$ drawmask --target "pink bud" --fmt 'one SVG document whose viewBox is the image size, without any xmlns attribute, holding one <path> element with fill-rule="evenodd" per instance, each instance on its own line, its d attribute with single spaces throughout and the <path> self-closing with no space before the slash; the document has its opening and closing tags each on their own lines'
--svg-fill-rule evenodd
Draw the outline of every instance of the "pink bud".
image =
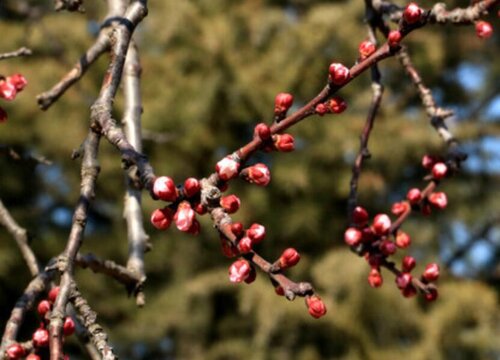
<svg viewBox="0 0 500 360">
<path fill-rule="evenodd" d="M 443 162 L 437 162 L 432 168 L 432 173 L 434 178 L 438 180 L 443 178 L 446 176 L 448 168 L 447 167 Z"/>
<path fill-rule="evenodd" d="M 413 188 L 408 191 L 407 196 L 408 201 L 412 204 L 418 204 L 421 200 L 422 198 L 420 189 L 416 188 Z"/>
<path fill-rule="evenodd" d="M 201 187 L 200 182 L 195 178 L 191 177 L 187 179 L 186 179 L 184 183 L 184 193 L 187 198 L 191 197 L 195 195 L 200 192 Z"/>
<path fill-rule="evenodd" d="M 421 162 L 422 166 L 426 169 L 431 169 L 437 161 L 435 157 L 425 154 L 427 155 L 424 155 Z"/>
<path fill-rule="evenodd" d="M 37 355 L 33 353 L 29 354 L 26 358 L 26 360 L 41 360 L 40 356 Z"/>
<path fill-rule="evenodd" d="M 356 246 L 360 244 L 362 240 L 362 232 L 358 229 L 351 227 L 346 230 L 344 234 L 344 240 L 347 245 L 352 246 Z"/>
<path fill-rule="evenodd" d="M 368 279 L 369 285 L 374 288 L 376 288 L 380 287 L 383 283 L 383 279 L 380 273 L 376 268 L 372 268 L 369 274 Z"/>
<path fill-rule="evenodd" d="M 252 246 L 253 244 L 251 239 L 248 236 L 242 237 L 238 243 L 238 250 L 243 254 L 250 252 L 252 250 Z"/>
<path fill-rule="evenodd" d="M 396 246 L 403 249 L 409 247 L 411 244 L 411 239 L 409 235 L 407 233 L 400 230 L 399 230 L 396 236 L 396 241 L 395 239 Z"/>
<path fill-rule="evenodd" d="M 383 235 L 387 234 L 391 226 L 391 221 L 388 215 L 384 214 L 379 214 L 375 216 L 372 227 L 373 227 L 373 231 L 378 235 Z"/>
<path fill-rule="evenodd" d="M 402 35 L 399 30 L 393 30 L 389 32 L 388 37 L 388 43 L 390 47 L 398 46 L 402 38 Z"/>
<path fill-rule="evenodd" d="M 437 192 L 429 195 L 428 199 L 430 203 L 431 204 L 438 209 L 442 210 L 446 208 L 448 202 L 446 194 L 443 192 Z"/>
<path fill-rule="evenodd" d="M 266 235 L 266 231 L 264 226 L 256 223 L 255 223 L 250 226 L 250 228 L 246 231 L 247 236 L 251 239 L 254 244 L 258 244 L 259 243 L 264 239 Z"/>
<path fill-rule="evenodd" d="M 246 179 L 248 182 L 261 186 L 267 186 L 271 180 L 271 176 L 270 172 L 268 168 L 264 163 L 258 163 L 245 169 Z"/>
<path fill-rule="evenodd" d="M 195 212 L 191 207 L 190 203 L 186 201 L 182 201 L 179 205 L 173 219 L 175 222 L 177 227 L 180 231 L 187 232 L 189 231 L 192 225 L 195 218 Z"/>
<path fill-rule="evenodd" d="M 207 213 L 207 211 L 206 207 L 201 204 L 202 203 L 196 202 L 198 203 L 193 204 L 193 208 L 196 213 L 200 215 L 203 215 Z"/>
<path fill-rule="evenodd" d="M 240 200 L 236 195 L 232 194 L 227 196 L 221 197 L 220 202 L 221 207 L 223 207 L 225 211 L 229 214 L 235 213 L 240 208 L 240 204 L 241 204 Z"/>
<path fill-rule="evenodd" d="M 319 296 L 315 295 L 308 297 L 306 297 L 306 302 L 308 309 L 309 314 L 315 318 L 319 318 L 325 315 L 327 311 L 325 304 L 323 302 Z"/>
<path fill-rule="evenodd" d="M 439 278 L 440 272 L 439 266 L 435 263 L 431 263 L 426 266 L 426 267 L 422 275 L 423 279 L 424 279 L 429 282 L 433 282 Z"/>
<path fill-rule="evenodd" d="M 174 202 L 178 196 L 178 191 L 173 180 L 167 176 L 162 176 L 155 179 L 153 186 L 153 192 L 155 196 L 164 201 Z"/>
<path fill-rule="evenodd" d="M 47 313 L 51 310 L 51 303 L 47 300 L 43 300 L 41 301 L 40 301 L 37 307 L 37 311 L 40 316 L 40 317 L 44 318 Z"/>
<path fill-rule="evenodd" d="M 493 29 L 492 25 L 488 22 L 484 21 L 478 21 L 475 26 L 476 34 L 479 38 L 485 39 L 491 37 L 493 33 Z"/>
<path fill-rule="evenodd" d="M 401 273 L 396 277 L 395 281 L 398 288 L 402 290 L 403 289 L 407 287 L 411 284 L 412 278 L 411 274 L 407 273 Z"/>
<path fill-rule="evenodd" d="M 274 136 L 274 145 L 276 149 L 277 150 L 281 152 L 290 152 L 294 150 L 294 138 L 292 135 L 288 134 L 279 134 Z"/>
<path fill-rule="evenodd" d="M 278 93 L 275 99 L 275 108 L 274 110 L 275 114 L 280 114 L 284 113 L 292 106 L 293 102 L 293 97 L 291 94 L 287 93 Z"/>
<path fill-rule="evenodd" d="M 6 78 L 6 81 L 10 83 L 16 88 L 17 92 L 19 92 L 23 90 L 26 86 L 28 83 L 25 77 L 21 74 L 14 74 Z"/>
<path fill-rule="evenodd" d="M 328 105 L 332 113 L 339 114 L 346 110 L 347 108 L 347 104 L 343 98 L 337 96 L 333 96 L 328 102 Z"/>
<path fill-rule="evenodd" d="M 330 64 L 329 69 L 330 78 L 333 84 L 337 85 L 341 85 L 345 83 L 349 78 L 350 76 L 350 72 L 348 68 L 342 64 L 340 63 L 334 63 Z"/>
<path fill-rule="evenodd" d="M 33 342 L 34 347 L 45 347 L 49 345 L 49 334 L 47 330 L 42 328 L 38 328 L 33 334 L 32 338 Z"/>
<path fill-rule="evenodd" d="M 404 212 L 408 210 L 408 204 L 404 202 L 396 202 L 398 203 L 394 203 L 391 208 L 391 211 L 394 215 L 399 216 L 403 214 Z"/>
<path fill-rule="evenodd" d="M 404 272 L 411 272 L 416 265 L 416 260 L 411 256 L 405 256 L 402 261 L 402 268 Z"/>
<path fill-rule="evenodd" d="M 75 331 L 75 324 L 71 317 L 67 316 L 69 317 L 66 317 L 63 326 L 63 332 L 65 336 L 71 336 Z"/>
<path fill-rule="evenodd" d="M 396 244 L 389 240 L 383 240 L 380 244 L 380 250 L 385 256 L 393 255 L 397 250 Z"/>
<path fill-rule="evenodd" d="M 23 347 L 19 344 L 18 343 L 14 343 L 7 348 L 6 353 L 9 360 L 16 360 L 21 358 L 25 355 L 25 351 Z"/>
<path fill-rule="evenodd" d="M 368 222 L 369 215 L 367 211 L 363 207 L 359 206 L 358 206 L 354 208 L 352 215 L 353 222 L 357 225 L 363 226 L 364 225 Z"/>
<path fill-rule="evenodd" d="M 251 268 L 249 262 L 245 260 L 237 260 L 230 266 L 229 271 L 229 279 L 231 282 L 238 283 L 243 281 L 249 276 Z"/>
<path fill-rule="evenodd" d="M 160 230 L 165 230 L 171 225 L 173 218 L 173 212 L 170 208 L 166 207 L 162 209 L 158 209 L 154 210 L 151 216 L 151 222 L 154 227 Z"/>
<path fill-rule="evenodd" d="M 58 295 L 59 291 L 60 288 L 58 286 L 51 289 L 48 294 L 48 300 L 52 303 L 54 303 L 55 302 Z"/>
<path fill-rule="evenodd" d="M 317 105 L 316 104 L 315 111 L 319 116 L 323 116 L 324 115 L 327 113 L 329 109 L 328 108 L 324 103 L 321 103 Z"/>
<path fill-rule="evenodd" d="M 429 302 L 435 301 L 438 297 L 438 293 L 437 289 L 433 288 L 429 288 L 427 293 L 424 293 L 424 298 Z"/>
<path fill-rule="evenodd" d="M 376 48 L 375 44 L 370 41 L 366 40 L 366 41 L 361 42 L 358 49 L 359 49 L 360 58 L 363 59 L 367 58 L 368 57 L 373 54 L 376 50 Z"/>
<path fill-rule="evenodd" d="M 1 107 L 0 108 L 0 124 L 6 122 L 8 119 L 8 115 L 6 111 Z"/>
<path fill-rule="evenodd" d="M 10 101 L 15 99 L 17 92 L 16 88 L 13 84 L 9 82 L 4 80 L 0 80 L 0 98 L 3 98 Z"/>
<path fill-rule="evenodd" d="M 300 254 L 293 248 L 288 248 L 283 252 L 279 259 L 279 264 L 282 269 L 288 268 L 293 266 L 297 264 L 300 260 Z"/>
<path fill-rule="evenodd" d="M 408 4 L 403 13 L 403 17 L 405 21 L 409 24 L 411 24 L 415 23 L 419 21 L 423 12 L 423 11 L 417 4 L 412 2 Z"/>
<path fill-rule="evenodd" d="M 255 126 L 254 133 L 262 140 L 266 140 L 270 138 L 271 136 L 271 130 L 269 126 L 267 124 L 263 123 L 260 123 Z"/>
<path fill-rule="evenodd" d="M 216 165 L 216 170 L 221 180 L 226 181 L 231 179 L 237 176 L 240 165 L 240 163 L 235 160 L 230 156 L 228 156 L 220 160 Z"/>
<path fill-rule="evenodd" d="M 242 236 L 243 234 L 243 224 L 240 222 L 235 222 L 231 224 L 231 232 L 238 238 Z"/>
</svg>

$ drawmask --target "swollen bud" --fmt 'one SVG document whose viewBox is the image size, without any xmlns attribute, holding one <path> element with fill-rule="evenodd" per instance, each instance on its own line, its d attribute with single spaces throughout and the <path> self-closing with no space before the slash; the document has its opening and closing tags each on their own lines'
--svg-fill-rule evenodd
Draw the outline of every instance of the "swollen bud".
<svg viewBox="0 0 500 360">
<path fill-rule="evenodd" d="M 361 226 L 365 225 L 368 222 L 369 216 L 368 212 L 363 207 L 359 206 L 358 206 L 354 208 L 352 215 L 352 219 L 355 224 Z"/>
<path fill-rule="evenodd" d="M 260 123 L 255 126 L 254 133 L 262 140 L 268 140 L 271 136 L 271 130 L 269 126 L 264 123 Z"/>
<path fill-rule="evenodd" d="M 219 161 L 216 165 L 216 170 L 221 180 L 226 181 L 231 179 L 237 176 L 240 165 L 240 163 L 232 158 L 231 156 L 226 156 L 226 157 Z"/>
<path fill-rule="evenodd" d="M 189 231 L 192 225 L 195 218 L 195 212 L 191 207 L 190 203 L 186 201 L 182 201 L 178 206 L 177 210 L 173 218 L 176 224 L 176 226 L 180 231 L 187 232 Z"/>
<path fill-rule="evenodd" d="M 264 239 L 266 235 L 266 231 L 264 226 L 260 224 L 255 223 L 250 226 L 250 228 L 246 231 L 246 235 L 251 239 L 254 244 L 258 244 L 259 243 Z"/>
<path fill-rule="evenodd" d="M 358 49 L 359 50 L 360 58 L 363 59 L 367 58 L 368 57 L 373 54 L 376 50 L 376 48 L 375 44 L 370 41 L 366 40 L 366 41 L 361 42 Z"/>
<path fill-rule="evenodd" d="M 275 149 L 281 152 L 290 152 L 294 150 L 294 138 L 292 135 L 288 134 L 278 134 L 273 138 L 274 142 Z"/>
<path fill-rule="evenodd" d="M 375 234 L 379 235 L 383 235 L 387 234 L 391 226 L 391 221 L 389 217 L 385 214 L 379 214 L 375 216 L 372 226 L 375 233 Z"/>
<path fill-rule="evenodd" d="M 37 311 L 41 318 L 44 318 L 47 313 L 51 310 L 51 303 L 47 300 L 44 300 L 40 301 L 37 307 Z"/>
<path fill-rule="evenodd" d="M 315 295 L 311 296 L 306 297 L 306 302 L 308 309 L 309 314 L 315 318 L 319 318 L 325 315 L 327 311 L 325 304 L 323 302 L 319 296 Z"/>
<path fill-rule="evenodd" d="M 491 37 L 493 33 L 493 29 L 492 25 L 488 22 L 484 21 L 480 21 L 475 24 L 476 35 L 480 38 L 485 39 Z"/>
<path fill-rule="evenodd" d="M 383 283 L 383 279 L 380 273 L 376 268 L 372 268 L 369 274 L 368 278 L 368 282 L 371 287 L 376 288 L 380 287 Z"/>
<path fill-rule="evenodd" d="M 447 204 L 447 197 L 445 193 L 443 192 L 436 192 L 429 195 L 428 199 L 431 205 L 432 205 L 438 209 L 442 210 L 446 208 Z"/>
<path fill-rule="evenodd" d="M 33 334 L 32 338 L 34 347 L 45 347 L 49 345 L 49 331 L 43 328 L 38 328 Z"/>
<path fill-rule="evenodd" d="M 349 79 L 350 75 L 350 71 L 347 67 L 340 63 L 334 63 L 330 64 L 329 69 L 330 78 L 333 84 L 337 85 L 341 85 L 343 84 Z"/>
<path fill-rule="evenodd" d="M 405 248 L 409 247 L 411 244 L 411 239 L 409 235 L 407 233 L 400 230 L 397 233 L 395 242 L 397 247 L 404 249 Z"/>
<path fill-rule="evenodd" d="M 293 266 L 297 264 L 300 260 L 300 254 L 293 248 L 288 248 L 283 252 L 279 259 L 279 264 L 281 269 L 285 269 Z"/>
<path fill-rule="evenodd" d="M 422 15 L 423 11 L 416 3 L 412 2 L 413 3 L 409 3 L 403 12 L 403 17 L 405 21 L 409 24 L 411 24 L 415 23 L 419 21 Z"/>
<path fill-rule="evenodd" d="M 241 201 L 236 195 L 232 194 L 227 196 L 221 197 L 220 202 L 221 207 L 229 214 L 235 213 L 240 207 Z"/>
<path fill-rule="evenodd" d="M 347 104 L 343 98 L 337 96 L 333 96 L 328 102 L 328 106 L 331 112 L 336 114 L 340 114 L 341 113 L 347 109 Z"/>
<path fill-rule="evenodd" d="M 423 279 L 424 279 L 429 282 L 432 282 L 438 279 L 440 274 L 440 270 L 438 264 L 434 263 L 429 263 L 426 267 L 422 275 Z"/>
<path fill-rule="evenodd" d="M 162 176 L 155 179 L 153 186 L 153 192 L 155 196 L 164 201 L 174 202 L 178 196 L 178 191 L 173 180 L 167 176 Z"/>
<path fill-rule="evenodd" d="M 447 167 L 443 162 L 438 162 L 434 164 L 432 168 L 432 173 L 433 177 L 437 180 L 439 180 L 445 177 L 447 173 L 448 168 Z"/>
<path fill-rule="evenodd" d="M 413 188 L 408 191 L 407 196 L 408 201 L 413 205 L 414 205 L 418 204 L 421 200 L 422 198 L 420 189 L 416 188 Z"/>
<path fill-rule="evenodd" d="M 344 234 L 344 240 L 347 245 L 352 246 L 356 246 L 360 244 L 362 240 L 362 233 L 359 229 L 351 227 L 346 230 Z"/>
<path fill-rule="evenodd" d="M 405 272 L 411 272 L 414 268 L 416 265 L 416 260 L 411 256 L 405 256 L 402 261 L 402 270 Z"/>
<path fill-rule="evenodd" d="M 274 111 L 275 115 L 279 115 L 284 113 L 292 106 L 293 102 L 293 97 L 291 94 L 287 93 L 278 93 L 275 99 L 275 107 Z"/>
<path fill-rule="evenodd" d="M 21 74 L 17 73 L 19 74 L 14 74 L 6 78 L 6 81 L 14 86 L 17 91 L 18 92 L 22 91 L 26 86 L 28 83 L 27 79 Z"/>
<path fill-rule="evenodd" d="M 238 283 L 244 281 L 249 275 L 251 270 L 251 266 L 247 260 L 237 260 L 230 266 L 229 271 L 229 279 L 231 282 Z"/>
<path fill-rule="evenodd" d="M 173 212 L 170 208 L 166 207 L 162 209 L 158 209 L 154 210 L 151 216 L 151 222 L 154 227 L 160 230 L 165 230 L 171 225 L 173 218 Z"/>
<path fill-rule="evenodd" d="M 66 316 L 63 326 L 63 332 L 65 336 L 71 336 L 75 331 L 75 324 L 72 318 L 68 316 L 67 318 Z"/>
<path fill-rule="evenodd" d="M 253 184 L 260 186 L 267 186 L 271 180 L 271 175 L 269 169 L 264 163 L 258 163 L 254 165 L 249 167 L 248 167 L 242 171 L 242 174 L 247 181 Z"/>
<path fill-rule="evenodd" d="M 402 38 L 402 35 L 399 30 L 393 30 L 389 32 L 388 37 L 388 43 L 390 47 L 393 47 L 398 46 Z"/>
<path fill-rule="evenodd" d="M 184 183 L 184 192 L 185 196 L 189 198 L 192 197 L 197 194 L 201 190 L 201 186 L 199 181 L 195 178 L 191 177 L 187 179 L 186 179 Z"/>
</svg>

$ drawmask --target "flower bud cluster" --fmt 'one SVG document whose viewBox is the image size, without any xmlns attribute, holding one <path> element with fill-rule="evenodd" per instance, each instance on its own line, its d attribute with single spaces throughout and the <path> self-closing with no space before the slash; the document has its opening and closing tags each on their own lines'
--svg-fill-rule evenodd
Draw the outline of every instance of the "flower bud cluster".
<svg viewBox="0 0 500 360">
<path fill-rule="evenodd" d="M 3 100 L 11 101 L 15 99 L 18 93 L 22 91 L 26 86 L 28 82 L 24 76 L 20 74 L 15 74 L 6 77 L 0 76 L 0 98 L 5 99 Z M 0 123 L 6 122 L 8 118 L 7 112 L 0 106 Z"/>
</svg>

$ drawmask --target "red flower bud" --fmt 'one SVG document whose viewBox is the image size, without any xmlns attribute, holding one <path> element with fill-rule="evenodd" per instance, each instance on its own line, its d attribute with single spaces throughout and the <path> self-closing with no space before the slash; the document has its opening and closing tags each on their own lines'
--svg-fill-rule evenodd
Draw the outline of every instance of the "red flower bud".
<svg viewBox="0 0 500 360">
<path fill-rule="evenodd" d="M 72 318 L 68 316 L 67 318 L 66 316 L 63 326 L 63 332 L 65 336 L 71 336 L 75 331 L 75 324 Z"/>
<path fill-rule="evenodd" d="M 266 231 L 264 226 L 256 223 L 253 223 L 247 231 L 246 234 L 252 241 L 255 245 L 259 243 L 264 239 L 266 235 Z"/>
<path fill-rule="evenodd" d="M 442 210 L 446 208 L 448 202 L 446 194 L 443 192 L 437 192 L 429 195 L 428 199 L 430 203 L 431 204 L 438 209 Z"/>
<path fill-rule="evenodd" d="M 292 106 L 293 102 L 293 97 L 291 94 L 287 93 L 279 93 L 275 98 L 275 107 L 274 112 L 276 115 L 284 113 Z"/>
<path fill-rule="evenodd" d="M 485 39 L 491 37 L 493 33 L 493 29 L 492 25 L 488 22 L 484 21 L 478 21 L 475 26 L 476 34 L 479 38 Z"/>
<path fill-rule="evenodd" d="M 49 345 L 49 333 L 46 329 L 42 328 L 38 328 L 33 334 L 32 338 L 34 347 L 45 347 Z"/>
<path fill-rule="evenodd" d="M 367 253 L 365 256 L 365 258 L 372 269 L 373 268 L 377 269 L 380 267 L 381 261 L 381 256 L 379 255 L 371 255 Z"/>
<path fill-rule="evenodd" d="M 334 63 L 330 64 L 329 69 L 330 78 L 333 84 L 337 85 L 341 85 L 345 83 L 350 77 L 350 71 L 347 67 L 340 63 Z"/>
<path fill-rule="evenodd" d="M 319 116 L 322 116 L 326 114 L 329 110 L 327 106 L 323 103 L 321 103 L 317 105 L 316 104 L 315 111 Z"/>
<path fill-rule="evenodd" d="M 447 167 L 443 162 L 438 162 L 433 165 L 432 170 L 433 177 L 437 180 L 439 180 L 445 177 L 447 173 L 448 168 Z"/>
<path fill-rule="evenodd" d="M 184 183 L 184 193 L 187 198 L 191 197 L 195 195 L 200 191 L 201 187 L 200 182 L 195 178 L 191 177 L 187 179 L 186 179 Z"/>
<path fill-rule="evenodd" d="M 216 164 L 216 170 L 221 180 L 226 181 L 231 179 L 237 176 L 239 171 L 240 163 L 232 158 L 231 156 L 226 156 Z"/>
<path fill-rule="evenodd" d="M 227 196 L 221 197 L 220 202 L 221 207 L 223 207 L 225 211 L 229 214 L 235 213 L 240 208 L 240 204 L 241 204 L 240 200 L 236 195 L 232 194 Z"/>
<path fill-rule="evenodd" d="M 424 155 L 421 161 L 422 166 L 426 169 L 430 170 L 434 165 L 437 161 L 438 160 L 434 157 L 430 155 Z"/>
<path fill-rule="evenodd" d="M 401 290 L 402 295 L 407 298 L 409 298 L 414 296 L 418 293 L 417 292 L 416 288 L 412 285 L 408 285 L 408 286 Z"/>
<path fill-rule="evenodd" d="M 8 115 L 6 111 L 1 107 L 0 108 L 0 124 L 6 122 L 8 119 Z"/>
<path fill-rule="evenodd" d="M 360 58 L 363 59 L 367 58 L 368 57 L 373 54 L 376 50 L 376 48 L 375 44 L 370 41 L 366 40 L 366 41 L 361 42 L 358 49 L 359 49 Z"/>
<path fill-rule="evenodd" d="M 160 230 L 165 230 L 171 225 L 173 218 L 173 212 L 170 208 L 166 207 L 162 209 L 158 209 L 154 210 L 151 216 L 151 222 L 154 227 Z"/>
<path fill-rule="evenodd" d="M 422 198 L 420 189 L 416 188 L 413 188 L 409 190 L 407 194 L 407 198 L 410 203 L 414 205 L 419 203 L 420 202 Z"/>
<path fill-rule="evenodd" d="M 409 286 L 411 284 L 412 278 L 411 274 L 407 273 L 403 272 L 405 273 L 401 273 L 396 277 L 395 281 L 398 288 L 402 290 Z"/>
<path fill-rule="evenodd" d="M 271 180 L 271 176 L 270 172 L 268 168 L 264 163 L 258 163 L 245 169 L 245 179 L 251 183 L 255 184 L 259 186 L 267 186 Z"/>
<path fill-rule="evenodd" d="M 352 246 L 356 246 L 360 244 L 362 240 L 362 232 L 358 229 L 351 227 L 346 230 L 344 234 L 344 240 L 347 245 Z"/>
<path fill-rule="evenodd" d="M 408 204 L 404 202 L 396 202 L 398 203 L 394 203 L 391 208 L 391 211 L 394 215 L 399 216 L 405 212 L 408 208 Z"/>
<path fill-rule="evenodd" d="M 411 24 L 415 23 L 419 21 L 422 15 L 423 11 L 417 4 L 412 2 L 408 4 L 403 13 L 403 17 L 405 21 L 409 24 Z"/>
<path fill-rule="evenodd" d="M 178 191 L 173 180 L 167 176 L 162 176 L 155 179 L 153 186 L 153 192 L 155 196 L 164 201 L 174 202 L 178 196 Z"/>
<path fill-rule="evenodd" d="M 59 292 L 59 287 L 55 287 L 51 289 L 48 294 L 48 300 L 52 303 L 54 303 L 55 302 Z"/>
<path fill-rule="evenodd" d="M 220 240 L 221 244 L 221 250 L 224 255 L 229 258 L 231 258 L 238 255 L 238 251 L 235 248 L 225 237 L 221 236 Z"/>
<path fill-rule="evenodd" d="M 253 244 L 251 239 L 248 236 L 242 237 L 238 243 L 238 250 L 243 254 L 250 252 L 252 250 L 252 246 Z"/>
<path fill-rule="evenodd" d="M 10 83 L 16 88 L 17 92 L 19 92 L 23 90 L 26 86 L 28 83 L 26 78 L 21 74 L 14 74 L 12 75 L 7 77 L 6 80 L 6 81 Z"/>
<path fill-rule="evenodd" d="M 325 304 L 323 302 L 319 296 L 313 295 L 314 296 L 306 297 L 306 302 L 308 309 L 309 314 L 315 318 L 319 318 L 325 315 L 327 311 Z"/>
<path fill-rule="evenodd" d="M 328 105 L 331 112 L 336 114 L 340 114 L 341 113 L 347 109 L 347 104 L 343 98 L 336 96 L 334 96 L 328 101 Z"/>
<path fill-rule="evenodd" d="M 262 140 L 266 140 L 270 138 L 271 136 L 271 130 L 269 126 L 267 124 L 263 123 L 260 123 L 255 126 L 254 133 Z"/>
<path fill-rule="evenodd" d="M 180 231 L 187 232 L 189 231 L 192 225 L 195 218 L 195 212 L 191 207 L 190 203 L 186 201 L 182 201 L 178 206 L 177 210 L 173 218 L 176 224 L 176 226 Z"/>
<path fill-rule="evenodd" d="M 398 46 L 402 38 L 402 35 L 399 30 L 393 30 L 389 32 L 388 37 L 388 43 L 390 47 Z"/>
<path fill-rule="evenodd" d="M 275 287 L 275 293 L 280 296 L 284 296 L 284 292 L 285 294 L 283 287 L 278 285 L 278 286 Z"/>
<path fill-rule="evenodd" d="M 244 281 L 246 284 L 250 284 L 255 281 L 257 274 L 255 269 L 254 266 L 250 265 L 250 272 L 249 274 Z"/>
<path fill-rule="evenodd" d="M 235 222 L 231 224 L 231 232 L 238 238 L 242 236 L 243 234 L 243 224 L 240 222 Z"/>
<path fill-rule="evenodd" d="M 41 301 L 40 301 L 37 307 L 37 311 L 40 316 L 40 317 L 44 318 L 47 313 L 51 310 L 51 303 L 47 300 L 43 300 Z"/>
<path fill-rule="evenodd" d="M 380 287 L 383 283 L 383 279 L 380 273 L 376 268 L 372 268 L 369 274 L 368 279 L 369 285 L 374 288 L 376 288 Z"/>
<path fill-rule="evenodd" d="M 439 278 L 440 272 L 439 265 L 435 263 L 431 263 L 426 266 L 426 267 L 422 275 L 423 279 L 429 282 L 431 282 L 435 281 Z"/>
<path fill-rule="evenodd" d="M 294 138 L 292 135 L 288 134 L 279 134 L 274 136 L 274 145 L 276 149 L 277 150 L 281 152 L 289 152 L 293 151 L 295 147 L 294 142 Z"/>
<path fill-rule="evenodd" d="M 395 242 L 397 247 L 404 249 L 405 248 L 409 247 L 411 244 L 411 239 L 409 235 L 407 233 L 400 230 L 397 233 Z"/>
<path fill-rule="evenodd" d="M 357 225 L 361 225 L 360 226 L 364 225 L 368 222 L 369 216 L 368 212 L 362 207 L 358 206 L 354 208 L 352 215 L 353 222 Z"/>
<path fill-rule="evenodd" d="M 300 254 L 293 248 L 288 248 L 283 252 L 279 259 L 279 264 L 282 269 L 288 268 L 293 266 L 297 264 L 300 260 Z"/>
<path fill-rule="evenodd" d="M 438 293 L 437 289 L 433 288 L 429 288 L 427 293 L 424 293 L 424 298 L 429 302 L 435 301 L 438 297 Z"/>
<path fill-rule="evenodd" d="M 29 355 L 26 358 L 26 360 L 41 360 L 40 356 L 37 355 L 33 353 Z"/>
<path fill-rule="evenodd" d="M 396 244 L 389 240 L 385 240 L 383 241 L 382 241 L 379 248 L 382 253 L 387 256 L 394 254 L 397 250 Z"/>
<path fill-rule="evenodd" d="M 193 208 L 196 213 L 200 215 L 203 215 L 207 213 L 207 210 L 205 206 L 204 206 L 200 203 L 195 203 L 194 205 L 193 203 Z"/>
<path fill-rule="evenodd" d="M 402 261 L 402 270 L 405 272 L 411 272 L 416 265 L 416 260 L 411 256 L 405 256 Z"/>
<path fill-rule="evenodd" d="M 16 88 L 13 84 L 9 82 L 4 80 L 0 80 L 0 98 L 4 98 L 4 99 L 9 101 L 14 100 L 17 94 L 17 92 Z"/>
<path fill-rule="evenodd" d="M 389 230 L 391 226 L 391 221 L 388 215 L 384 214 L 379 214 L 374 217 L 372 228 L 376 235 L 386 235 Z"/>
<path fill-rule="evenodd" d="M 362 238 L 363 242 L 369 243 L 375 240 L 375 234 L 371 228 L 367 227 L 362 229 Z"/>
<path fill-rule="evenodd" d="M 229 279 L 231 282 L 238 283 L 243 281 L 249 276 L 251 269 L 249 262 L 246 260 L 237 260 L 230 266 L 229 271 Z"/>
<path fill-rule="evenodd" d="M 19 344 L 18 343 L 14 343 L 7 348 L 6 353 L 9 360 L 15 360 L 19 359 L 25 355 L 25 351 L 23 347 Z"/>
</svg>

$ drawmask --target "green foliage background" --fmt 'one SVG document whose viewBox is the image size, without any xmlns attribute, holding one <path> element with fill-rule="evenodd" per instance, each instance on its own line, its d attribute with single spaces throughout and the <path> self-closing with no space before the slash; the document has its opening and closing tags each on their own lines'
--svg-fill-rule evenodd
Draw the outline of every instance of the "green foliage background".
<svg viewBox="0 0 500 360">
<path fill-rule="evenodd" d="M 195 238 L 171 229 L 163 234 L 146 225 L 154 249 L 147 255 L 147 305 L 141 310 L 112 279 L 83 270 L 77 271 L 79 286 L 108 332 L 120 356 L 131 359 L 420 359 L 492 359 L 500 357 L 498 291 L 499 228 L 490 230 L 489 257 L 479 265 L 467 253 L 453 272 L 444 268 L 439 301 L 431 306 L 418 299 L 403 299 L 387 274 L 385 287 L 376 291 L 367 285 L 368 266 L 343 246 L 350 172 L 371 97 L 370 79 L 368 72 L 340 92 L 350 105 L 343 115 L 308 119 L 293 129 L 299 149 L 292 154 L 259 154 L 255 159 L 270 164 L 273 180 L 266 190 L 236 181 L 229 190 L 242 198 L 242 208 L 234 218 L 248 225 L 255 221 L 266 225 L 269 237 L 258 248 L 266 258 L 275 259 L 286 246 L 300 249 L 303 260 L 289 273 L 294 280 L 310 280 L 328 305 L 328 315 L 319 321 L 309 317 L 301 298 L 291 303 L 275 295 L 271 284 L 261 275 L 252 286 L 230 284 L 226 276 L 230 261 L 220 254 L 218 237 L 207 218 L 201 218 L 203 232 Z M 334 59 L 349 65 L 355 61 L 358 45 L 366 36 L 363 1 L 249 0 L 151 0 L 149 14 L 136 33 L 142 62 L 143 124 L 148 133 L 161 133 L 167 141 L 159 143 L 146 139 L 144 148 L 158 174 L 167 174 L 179 182 L 190 176 L 202 177 L 212 172 L 216 160 L 249 140 L 256 122 L 271 120 L 274 96 L 278 91 L 292 92 L 298 105 L 310 99 L 324 86 L 328 64 Z M 63 250 L 68 234 L 68 216 L 77 199 L 79 186 L 79 162 L 70 160 L 71 151 L 82 143 L 89 123 L 89 107 L 95 99 L 108 58 L 104 56 L 91 69 L 86 76 L 46 112 L 39 111 L 34 97 L 54 85 L 90 45 L 105 11 L 105 2 L 87 2 L 85 14 L 53 13 L 49 1 L 6 1 L 0 4 L 1 52 L 28 45 L 34 52 L 32 57 L 1 62 L 0 73 L 22 72 L 30 84 L 15 102 L 0 104 L 9 112 L 9 122 L 0 126 L 0 143 L 16 147 L 21 152 L 42 154 L 55 163 L 51 166 L 25 164 L 0 156 L 0 196 L 21 224 L 35 235 L 33 247 L 43 263 Z M 403 226 L 414 238 L 410 253 L 418 259 L 417 273 L 430 261 L 441 261 L 500 209 L 498 138 L 500 132 L 498 112 L 484 111 L 499 95 L 498 33 L 485 42 L 476 38 L 472 27 L 429 26 L 406 39 L 415 64 L 441 103 L 456 108 L 459 114 L 450 126 L 471 153 L 475 165 L 442 185 L 449 198 L 450 208 L 426 218 L 415 216 Z M 395 58 L 380 64 L 387 93 L 369 145 L 373 155 L 360 180 L 360 202 L 372 213 L 388 210 L 392 202 L 402 198 L 410 187 L 423 186 L 423 172 L 418 165 L 422 154 L 445 151 L 419 104 L 419 99 Z M 99 159 L 102 169 L 83 250 L 124 264 L 128 255 L 122 208 L 124 184 L 119 155 L 110 145 L 102 143 Z M 4 324 L 30 276 L 11 237 L 0 228 L 0 324 Z M 75 339 L 65 345 L 73 358 L 85 358 Z M 144 197 L 145 220 L 158 204 Z M 37 324 L 34 314 L 23 330 L 26 337 Z M 116 102 L 116 118 L 120 118 L 123 101 L 120 94 Z M 486 140 L 495 143 L 497 154 L 483 147 Z M 465 1 L 448 1 L 448 7 L 469 4 Z M 32 7 L 23 13 L 22 3 Z"/>
</svg>

